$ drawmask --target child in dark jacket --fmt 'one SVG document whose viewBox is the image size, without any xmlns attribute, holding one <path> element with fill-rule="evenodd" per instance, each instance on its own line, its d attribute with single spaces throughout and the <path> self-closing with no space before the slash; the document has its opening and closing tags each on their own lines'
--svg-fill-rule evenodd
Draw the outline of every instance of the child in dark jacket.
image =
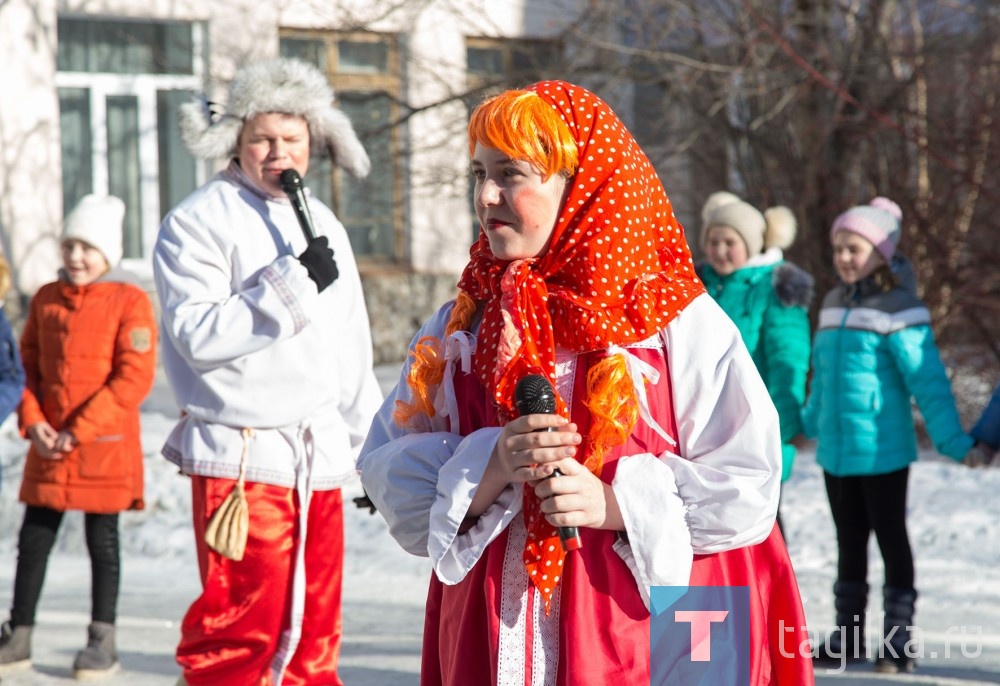
<svg viewBox="0 0 1000 686">
<path fill-rule="evenodd" d="M 879 196 L 868 205 L 851 208 L 836 218 L 831 230 L 835 268 L 841 283 L 827 294 L 822 305 L 812 353 L 813 376 L 802 416 L 805 435 L 817 438 L 817 460 L 824 472 L 829 502 L 837 534 L 839 561 L 834 589 L 837 627 L 815 653 L 821 661 L 863 660 L 869 537 L 874 532 L 884 561 L 885 585 L 883 589 L 885 646 L 879 653 L 875 668 L 881 672 L 913 671 L 915 664 L 907 652 L 917 593 L 914 587 L 914 564 L 905 521 L 909 465 L 917 459 L 917 443 L 910 398 L 915 398 L 937 451 L 959 462 L 967 457 L 974 440 L 963 431 L 948 377 L 936 347 L 929 312 L 916 295 L 915 278 L 909 262 L 895 251 L 901 232 L 901 210 L 895 202 Z"/>
<path fill-rule="evenodd" d="M 1000 460 L 1000 385 L 998 385 L 993 392 L 992 396 L 977 422 L 970 432 L 976 443 L 976 455 L 973 462 L 978 466 L 988 464 L 997 465 Z"/>
<path fill-rule="evenodd" d="M 17 408 L 24 387 L 25 375 L 14 332 L 3 307 L 5 299 L 12 286 L 11 270 L 5 257 L 0 254 L 0 424 Z M 0 472 L 0 484 L 2 484 L 2 472 Z"/>
<path fill-rule="evenodd" d="M 0 630 L 0 675 L 28 668 L 31 664 L 31 637 L 49 556 L 65 511 L 82 509 L 92 577 L 92 621 L 88 628 L 88 645 L 75 656 L 74 677 L 86 681 L 116 672 L 115 624 L 120 578 L 118 523 L 120 511 L 143 508 L 143 454 L 140 442 L 140 405 L 153 386 L 156 363 L 156 328 L 152 304 L 144 290 L 129 282 L 128 274 L 110 270 L 121 262 L 124 203 L 114 196 L 85 196 L 66 219 L 61 245 L 63 266 L 58 280 L 41 287 L 33 297 L 20 344 L 27 381 L 18 412 L 21 432 L 30 442 L 19 496 L 26 507 L 19 538 L 11 617 Z"/>
</svg>

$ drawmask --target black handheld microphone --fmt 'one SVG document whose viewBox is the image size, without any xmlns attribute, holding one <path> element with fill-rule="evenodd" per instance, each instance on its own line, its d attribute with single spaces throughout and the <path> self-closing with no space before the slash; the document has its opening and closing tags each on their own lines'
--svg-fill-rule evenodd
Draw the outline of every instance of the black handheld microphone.
<svg viewBox="0 0 1000 686">
<path fill-rule="evenodd" d="M 301 228 L 308 243 L 316 238 L 316 234 L 304 192 L 301 178 L 298 172 L 291 167 L 282 171 L 280 175 L 280 185 L 288 197 Z"/>
<path fill-rule="evenodd" d="M 519 380 L 515 388 L 515 403 L 520 415 L 537 414 L 555 414 L 556 410 L 555 392 L 547 378 L 537 374 L 530 374 Z M 560 540 L 565 551 L 577 550 L 582 547 L 582 541 L 577 527 L 560 526 L 558 530 Z M 557 468 L 551 477 L 562 476 L 561 472 Z M 539 430 L 553 431 L 553 428 Z"/>
</svg>

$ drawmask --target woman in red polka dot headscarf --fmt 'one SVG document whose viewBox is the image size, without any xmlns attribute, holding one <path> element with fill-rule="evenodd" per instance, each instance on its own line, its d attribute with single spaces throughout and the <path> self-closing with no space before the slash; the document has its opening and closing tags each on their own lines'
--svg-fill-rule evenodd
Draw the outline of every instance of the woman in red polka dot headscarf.
<svg viewBox="0 0 1000 686">
<path fill-rule="evenodd" d="M 434 562 L 424 635 L 422 684 L 456 686 L 509 683 L 560 686 L 654 683 L 674 659 L 650 660 L 650 586 L 751 586 L 748 647 L 736 658 L 756 684 L 812 684 L 804 617 L 784 543 L 774 525 L 782 460 L 774 406 L 733 324 L 707 295 L 695 275 L 688 246 L 659 179 L 642 150 L 613 111 L 596 95 L 566 82 L 550 81 L 498 95 L 478 106 L 469 123 L 471 166 L 481 233 L 458 285 L 459 295 L 425 323 L 415 338 L 399 384 L 376 418 L 358 462 L 365 488 L 403 547 Z M 515 396 L 519 380 L 536 376 L 552 404 L 519 412 Z M 558 533 L 576 527 L 581 547 L 568 545 Z"/>
</svg>

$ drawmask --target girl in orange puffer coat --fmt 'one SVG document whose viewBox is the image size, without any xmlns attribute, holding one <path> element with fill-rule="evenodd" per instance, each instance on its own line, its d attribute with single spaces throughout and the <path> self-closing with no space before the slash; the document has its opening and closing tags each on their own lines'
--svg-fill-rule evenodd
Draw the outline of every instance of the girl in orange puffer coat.
<svg viewBox="0 0 1000 686">
<path fill-rule="evenodd" d="M 30 441 L 19 498 L 27 505 L 20 534 L 11 620 L 0 633 L 0 675 L 30 666 L 30 639 L 48 558 L 64 513 L 69 510 L 85 511 L 85 533 L 92 566 L 92 616 L 87 647 L 79 652 L 74 663 L 75 676 L 86 679 L 118 670 L 114 633 L 120 577 L 118 518 L 120 511 L 143 508 L 143 454 L 140 441 L 140 405 L 151 389 L 155 374 L 157 332 L 152 304 L 143 289 L 122 280 L 123 273 L 110 271 L 121 260 L 124 205 L 117 197 L 86 196 L 67 218 L 61 245 L 63 264 L 58 280 L 42 287 L 33 298 L 20 345 L 27 379 L 19 411 L 19 428 Z"/>
</svg>

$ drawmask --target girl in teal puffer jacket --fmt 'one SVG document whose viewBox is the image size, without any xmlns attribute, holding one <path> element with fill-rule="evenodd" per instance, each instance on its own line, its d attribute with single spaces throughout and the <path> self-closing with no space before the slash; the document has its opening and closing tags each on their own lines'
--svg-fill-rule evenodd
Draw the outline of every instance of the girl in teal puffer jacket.
<svg viewBox="0 0 1000 686">
<path fill-rule="evenodd" d="M 710 196 L 702 211 L 703 227 L 700 241 L 708 262 L 697 267 L 708 291 L 737 326 L 765 383 L 779 416 L 783 458 L 782 483 L 790 476 L 796 451 L 791 441 L 802 433 L 800 410 L 805 397 L 810 353 L 810 326 L 807 312 L 813 289 L 813 277 L 783 258 L 783 251 L 793 243 L 797 228 L 795 217 L 787 207 L 774 207 L 762 213 L 733 194 L 722 191 Z M 782 526 L 779 510 L 778 525 Z"/>
<path fill-rule="evenodd" d="M 896 203 L 881 197 L 839 215 L 831 229 L 834 265 L 841 282 L 823 300 L 813 351 L 813 373 L 809 396 L 802 413 L 804 433 L 817 439 L 817 461 L 823 469 L 838 542 L 838 576 L 834 587 L 837 627 L 815 651 L 818 660 L 842 662 L 866 658 L 864 631 L 867 596 L 868 540 L 874 530 L 884 563 L 884 644 L 880 649 L 875 669 L 881 672 L 913 671 L 914 665 L 910 636 L 915 600 L 913 559 L 905 522 L 908 465 L 917 459 L 917 445 L 910 399 L 915 398 L 937 451 L 959 461 L 968 455 L 974 440 L 963 431 L 948 378 L 935 343 L 928 310 L 916 295 L 914 273 L 908 261 L 896 253 L 901 227 L 901 211 Z"/>
</svg>

